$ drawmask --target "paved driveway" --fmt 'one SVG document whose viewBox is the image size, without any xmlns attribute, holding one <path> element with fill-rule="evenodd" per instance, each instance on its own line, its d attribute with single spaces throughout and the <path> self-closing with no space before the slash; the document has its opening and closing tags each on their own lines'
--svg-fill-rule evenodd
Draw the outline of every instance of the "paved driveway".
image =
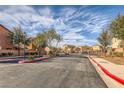
<svg viewBox="0 0 124 93">
<path fill-rule="evenodd" d="M 44 61 L 36 63 L 24 64 L 18 64 L 8 65 L 4 67 L 0 67 L 0 87 L 20 87 L 26 88 L 28 87 L 33 88 L 37 87 L 40 88 L 49 88 L 53 87 L 62 88 L 66 88 L 70 87 L 77 88 L 75 87 L 81 88 L 79 87 L 86 88 L 105 88 L 106 86 L 92 65 L 87 58 L 83 58 L 72 56 L 68 57 L 60 57 L 54 58 Z"/>
</svg>

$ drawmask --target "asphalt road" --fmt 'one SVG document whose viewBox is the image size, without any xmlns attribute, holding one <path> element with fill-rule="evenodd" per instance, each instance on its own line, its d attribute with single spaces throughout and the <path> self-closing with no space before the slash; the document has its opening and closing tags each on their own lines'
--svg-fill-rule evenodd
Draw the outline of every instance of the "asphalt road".
<svg viewBox="0 0 124 93">
<path fill-rule="evenodd" d="M 81 58 L 77 56 L 71 56 L 67 57 L 60 57 L 54 58 L 44 61 L 36 63 L 23 64 L 19 64 L 5 65 L 0 66 L 0 87 L 4 87 L 9 88 L 9 87 L 14 88 L 52 88 L 71 88 L 69 87 L 76 88 L 105 88 L 107 87 L 94 68 L 87 58 Z"/>
</svg>

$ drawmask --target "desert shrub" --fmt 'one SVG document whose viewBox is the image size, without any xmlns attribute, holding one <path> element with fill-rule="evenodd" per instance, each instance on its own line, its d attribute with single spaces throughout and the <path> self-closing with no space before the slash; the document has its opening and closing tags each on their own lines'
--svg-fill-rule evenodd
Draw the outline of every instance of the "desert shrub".
<svg viewBox="0 0 124 93">
<path fill-rule="evenodd" d="M 123 55 L 123 53 L 116 52 L 115 51 L 113 55 L 116 57 L 122 57 Z"/>
<path fill-rule="evenodd" d="M 32 52 L 29 54 L 33 55 L 37 55 L 37 52 Z"/>
<path fill-rule="evenodd" d="M 34 60 L 34 57 L 33 56 L 29 56 L 28 59 L 29 60 Z"/>
<path fill-rule="evenodd" d="M 2 56 L 7 56 L 7 53 L 1 53 Z"/>
<path fill-rule="evenodd" d="M 26 52 L 25 55 L 29 55 L 29 52 Z"/>
<path fill-rule="evenodd" d="M 26 52 L 25 55 L 37 55 L 37 52 Z"/>
<path fill-rule="evenodd" d="M 8 52 L 8 56 L 12 56 L 14 54 L 12 52 Z"/>
</svg>

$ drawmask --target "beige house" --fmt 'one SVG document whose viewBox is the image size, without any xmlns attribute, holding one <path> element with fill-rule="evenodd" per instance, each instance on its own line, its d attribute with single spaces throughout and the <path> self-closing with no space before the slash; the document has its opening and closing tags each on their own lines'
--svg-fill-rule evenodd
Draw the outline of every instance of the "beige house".
<svg viewBox="0 0 124 93">
<path fill-rule="evenodd" d="M 67 45 L 65 44 L 62 49 L 64 53 L 65 52 L 68 53 L 72 53 L 74 50 L 75 46 L 71 45 Z"/>
<path fill-rule="evenodd" d="M 99 45 L 94 45 L 93 47 L 92 45 L 92 50 L 95 51 L 100 51 L 101 50 Z"/>
<path fill-rule="evenodd" d="M 82 52 L 81 47 L 75 47 L 74 50 L 74 52 L 78 53 Z"/>
<path fill-rule="evenodd" d="M 49 55 L 51 50 L 49 47 L 45 47 L 45 52 L 46 50 L 47 55 Z"/>
<path fill-rule="evenodd" d="M 112 48 L 123 48 L 124 44 L 124 41 L 120 40 L 116 38 L 113 38 L 112 41 Z"/>
<path fill-rule="evenodd" d="M 86 45 L 78 47 L 80 48 L 80 52 L 82 52 L 91 51 L 92 49 L 92 47 Z"/>
<path fill-rule="evenodd" d="M 115 52 L 123 52 L 124 42 L 124 41 L 120 40 L 116 38 L 113 38 L 112 41 L 112 50 L 113 48 Z"/>
</svg>

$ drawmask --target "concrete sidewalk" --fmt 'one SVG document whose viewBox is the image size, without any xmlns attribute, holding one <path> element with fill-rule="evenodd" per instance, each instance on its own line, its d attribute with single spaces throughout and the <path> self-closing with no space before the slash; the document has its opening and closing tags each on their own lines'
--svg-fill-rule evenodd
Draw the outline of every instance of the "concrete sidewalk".
<svg viewBox="0 0 124 93">
<path fill-rule="evenodd" d="M 124 65 L 118 65 L 110 62 L 101 58 L 95 57 L 96 56 L 91 56 L 91 58 L 92 58 L 99 64 L 112 74 L 121 79 L 124 80 Z M 107 85 L 108 87 L 112 87 L 113 88 L 118 87 L 119 88 L 124 87 L 124 85 L 121 84 L 115 80 L 105 74 L 102 70 L 103 69 L 99 69 L 101 68 L 96 64 L 94 63 L 96 62 L 92 62 L 94 61 L 89 58 L 92 63 L 93 64 L 97 71 L 100 75 L 104 81 Z"/>
</svg>

